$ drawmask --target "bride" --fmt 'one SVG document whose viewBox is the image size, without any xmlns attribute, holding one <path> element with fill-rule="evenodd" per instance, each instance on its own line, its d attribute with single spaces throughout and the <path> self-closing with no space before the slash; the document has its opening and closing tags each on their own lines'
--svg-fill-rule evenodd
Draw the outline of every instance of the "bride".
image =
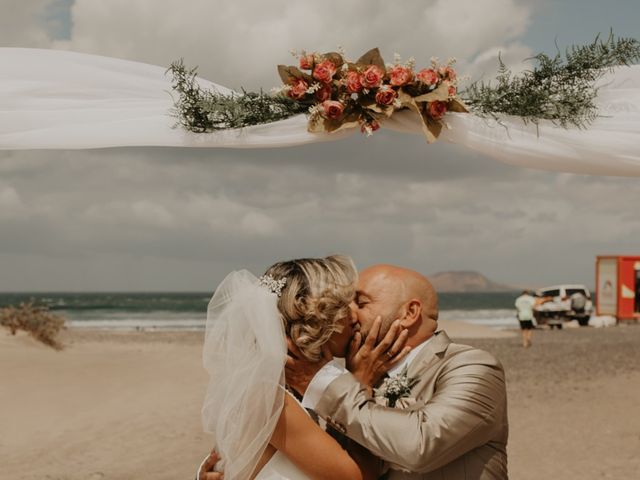
<svg viewBox="0 0 640 480">
<path fill-rule="evenodd" d="M 343 255 L 316 259 L 301 259 L 275 263 L 259 279 L 246 270 L 230 273 L 217 288 L 209 304 L 203 355 L 203 363 L 211 377 L 202 412 L 203 428 L 214 436 L 216 451 L 223 460 L 217 464 L 227 480 L 244 479 L 266 480 L 271 479 L 361 479 L 376 478 L 380 475 L 379 462 L 356 445 L 346 451 L 328 434 L 317 425 L 293 395 L 285 389 L 284 367 L 287 354 L 285 335 L 305 357 L 313 361 L 346 356 L 352 335 L 359 327 L 349 305 L 354 299 L 357 273 L 351 259 Z M 206 473 L 218 458 L 215 452 L 201 464 L 198 475 L 199 480 L 222 479 L 221 473 Z M 405 356 L 401 353 L 386 366 L 401 360 Z"/>
</svg>

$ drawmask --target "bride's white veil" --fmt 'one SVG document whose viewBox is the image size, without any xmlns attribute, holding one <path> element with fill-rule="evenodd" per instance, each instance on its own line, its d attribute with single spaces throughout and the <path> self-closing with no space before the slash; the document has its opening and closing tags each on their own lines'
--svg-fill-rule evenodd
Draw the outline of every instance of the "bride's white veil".
<svg viewBox="0 0 640 480">
<path fill-rule="evenodd" d="M 259 279 L 246 270 L 231 272 L 217 288 L 209 304 L 203 354 L 203 363 L 210 376 L 209 384 L 202 412 L 203 429 L 215 436 L 215 448 L 222 458 L 222 463 L 216 468 L 224 470 L 226 478 L 230 480 L 249 478 L 268 443 L 277 423 L 284 401 L 284 367 L 287 352 L 284 331 L 277 307 L 278 297 L 266 287 L 261 285 Z"/>
</svg>

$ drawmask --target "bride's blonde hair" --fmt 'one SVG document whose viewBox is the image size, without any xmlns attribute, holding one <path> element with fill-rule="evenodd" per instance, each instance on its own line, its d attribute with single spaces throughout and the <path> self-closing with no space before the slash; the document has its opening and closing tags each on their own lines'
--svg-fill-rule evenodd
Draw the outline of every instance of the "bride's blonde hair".
<svg viewBox="0 0 640 480">
<path fill-rule="evenodd" d="M 357 272 L 351 257 L 334 255 L 323 258 L 308 258 L 279 262 L 268 268 L 265 274 L 277 280 L 287 277 L 286 284 L 282 290 L 278 302 L 278 308 L 281 314 L 286 334 L 309 360 L 316 361 L 321 358 L 321 348 L 333 334 L 342 330 L 341 320 L 351 317 L 350 304 L 354 300 L 357 277 Z"/>
</svg>

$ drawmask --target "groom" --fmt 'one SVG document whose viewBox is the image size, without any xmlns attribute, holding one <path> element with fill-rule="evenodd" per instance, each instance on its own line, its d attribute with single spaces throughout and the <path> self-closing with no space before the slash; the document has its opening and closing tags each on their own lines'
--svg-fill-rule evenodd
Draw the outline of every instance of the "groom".
<svg viewBox="0 0 640 480">
<path fill-rule="evenodd" d="M 444 331 L 437 332 L 438 305 L 436 292 L 425 277 L 414 271 L 390 265 L 377 265 L 361 271 L 354 307 L 364 337 L 372 330 L 376 317 L 382 317 L 382 327 L 377 339 L 382 338 L 397 318 L 408 333 L 407 345 L 413 348 L 408 356 L 388 372 L 389 379 L 396 378 L 396 390 L 389 387 L 389 382 L 377 382 L 371 375 L 375 359 L 363 352 L 365 345 L 347 360 L 348 372 L 335 360 L 325 364 L 316 364 L 297 358 L 289 358 L 286 375 L 290 385 L 303 395 L 303 405 L 312 409 L 336 429 L 386 462 L 390 468 L 385 478 L 392 479 L 493 480 L 508 478 L 506 448 L 508 433 L 506 394 L 504 374 L 501 364 L 488 353 L 468 346 L 452 343 Z M 389 352 L 390 357 L 399 352 Z"/>
</svg>

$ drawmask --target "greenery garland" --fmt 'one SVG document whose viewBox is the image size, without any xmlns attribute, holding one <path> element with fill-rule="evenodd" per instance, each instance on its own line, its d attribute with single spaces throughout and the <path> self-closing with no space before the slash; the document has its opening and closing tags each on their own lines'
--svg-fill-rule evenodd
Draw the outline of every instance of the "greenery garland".
<svg viewBox="0 0 640 480">
<path fill-rule="evenodd" d="M 614 38 L 612 31 L 606 41 L 600 40 L 599 34 L 591 44 L 584 46 L 574 46 L 567 50 L 564 59 L 559 52 L 553 57 L 541 53 L 533 57 L 540 65 L 515 77 L 499 58 L 500 66 L 495 85 L 482 82 L 472 84 L 461 96 L 472 112 L 478 115 L 496 118 L 499 113 L 523 117 L 523 121 L 538 124 L 540 120 L 549 120 L 566 128 L 570 124 L 583 129 L 599 115 L 594 101 L 598 93 L 594 83 L 613 67 L 632 64 L 640 59 L 640 41 L 630 38 Z"/>
<path fill-rule="evenodd" d="M 182 59 L 172 63 L 167 71 L 173 74 L 172 88 L 179 96 L 174 102 L 174 115 L 177 119 L 177 124 L 189 131 L 203 133 L 219 130 L 232 129 L 278 121 L 308 111 L 309 106 L 305 106 L 286 97 L 269 95 L 262 91 L 258 93 L 245 91 L 241 94 L 225 95 L 212 90 L 207 90 L 200 87 L 196 81 L 197 68 L 187 69 Z"/>
<path fill-rule="evenodd" d="M 540 64 L 518 76 L 513 75 L 499 57 L 500 66 L 495 85 L 483 82 L 475 82 L 460 95 L 465 103 L 473 113 L 480 116 L 498 118 L 499 114 L 519 116 L 526 122 L 538 124 L 540 120 L 549 120 L 565 128 L 572 125 L 583 129 L 598 116 L 595 100 L 597 93 L 595 82 L 614 67 L 631 64 L 640 60 L 640 41 L 630 38 L 615 38 L 611 32 L 607 40 L 601 40 L 599 34 L 591 44 L 584 46 L 574 46 L 566 51 L 564 59 L 560 53 L 552 57 L 542 53 L 532 57 Z M 197 68 L 187 69 L 180 60 L 172 63 L 168 70 L 173 75 L 172 88 L 179 95 L 174 104 L 174 115 L 177 119 L 177 124 L 189 131 L 202 133 L 269 123 L 307 112 L 314 105 L 293 100 L 283 95 L 270 95 L 262 91 L 228 95 L 201 88 L 196 81 Z"/>
</svg>

